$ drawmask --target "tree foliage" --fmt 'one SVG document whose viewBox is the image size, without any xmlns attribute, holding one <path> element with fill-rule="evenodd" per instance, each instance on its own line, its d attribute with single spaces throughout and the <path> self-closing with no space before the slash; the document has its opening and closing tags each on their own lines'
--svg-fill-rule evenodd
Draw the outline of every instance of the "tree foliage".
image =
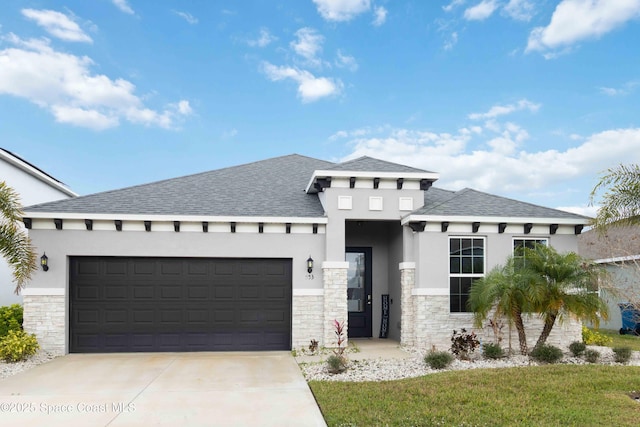
<svg viewBox="0 0 640 427">
<path fill-rule="evenodd" d="M 25 285 L 37 267 L 36 256 L 35 251 L 27 234 L 20 226 L 23 214 L 18 194 L 4 182 L 0 182 L 0 253 L 6 260 L 13 271 L 13 277 L 16 285 L 15 292 L 17 295 Z"/>
<path fill-rule="evenodd" d="M 597 215 L 594 221 L 594 226 L 598 229 L 603 229 L 612 225 L 629 225 L 640 224 L 640 166 L 636 164 L 628 165 L 620 164 L 618 167 L 608 169 L 601 177 L 599 181 L 590 193 L 590 203 L 593 205 L 596 201 L 599 192 L 604 191 L 599 202 L 600 207 Z"/>
<path fill-rule="evenodd" d="M 561 254 L 551 247 L 538 244 L 531 248 L 524 248 L 515 255 L 508 257 L 504 265 L 496 267 L 483 278 L 475 282 L 470 290 L 469 307 L 473 312 L 476 325 L 480 326 L 491 312 L 495 318 L 504 317 L 517 329 L 521 354 L 527 354 L 526 333 L 522 315 L 528 313 L 537 314 L 542 318 L 544 325 L 535 347 L 544 345 L 556 322 L 561 322 L 570 316 L 598 323 L 600 317 L 607 318 L 608 313 L 606 304 L 597 293 L 598 281 L 604 273 L 602 269 L 572 252 Z"/>
</svg>

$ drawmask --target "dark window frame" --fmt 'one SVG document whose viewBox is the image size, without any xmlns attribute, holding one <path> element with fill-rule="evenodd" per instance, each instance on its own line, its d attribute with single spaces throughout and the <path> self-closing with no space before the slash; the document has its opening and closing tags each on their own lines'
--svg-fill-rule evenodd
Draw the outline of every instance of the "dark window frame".
<svg viewBox="0 0 640 427">
<path fill-rule="evenodd" d="M 472 236 L 449 236 L 449 287 L 450 313 L 468 313 L 467 304 L 471 287 L 474 281 L 484 276 L 486 271 L 486 237 Z"/>
</svg>

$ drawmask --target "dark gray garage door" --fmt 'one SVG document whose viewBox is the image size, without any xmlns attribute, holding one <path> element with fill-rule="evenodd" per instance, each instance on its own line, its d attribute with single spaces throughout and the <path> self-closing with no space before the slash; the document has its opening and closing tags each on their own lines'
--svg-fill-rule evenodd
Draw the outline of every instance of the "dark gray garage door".
<svg viewBox="0 0 640 427">
<path fill-rule="evenodd" d="M 208 351 L 223 350 L 290 350 L 291 312 L 291 259 L 212 259 L 178 258 L 71 257 L 70 265 L 70 352 Z"/>
</svg>

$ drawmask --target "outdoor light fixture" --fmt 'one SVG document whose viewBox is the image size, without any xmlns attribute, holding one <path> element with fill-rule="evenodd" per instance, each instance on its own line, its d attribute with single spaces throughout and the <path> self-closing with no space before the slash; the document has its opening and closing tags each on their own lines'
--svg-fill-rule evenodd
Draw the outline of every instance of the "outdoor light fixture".
<svg viewBox="0 0 640 427">
<path fill-rule="evenodd" d="M 43 271 L 47 272 L 49 268 L 48 265 L 48 258 L 45 253 L 44 252 L 40 259 L 40 261 Z"/>
<path fill-rule="evenodd" d="M 307 271 L 310 275 L 311 274 L 313 270 L 313 266 L 314 260 L 313 260 L 310 255 L 306 262 L 307 266 Z"/>
</svg>

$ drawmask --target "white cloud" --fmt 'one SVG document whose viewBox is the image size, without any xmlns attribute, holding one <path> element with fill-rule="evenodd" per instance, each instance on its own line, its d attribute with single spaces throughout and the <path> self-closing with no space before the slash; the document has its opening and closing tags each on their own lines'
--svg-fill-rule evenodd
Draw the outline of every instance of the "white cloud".
<svg viewBox="0 0 640 427">
<path fill-rule="evenodd" d="M 467 20 L 484 20 L 490 17 L 498 7 L 497 0 L 484 0 L 476 5 L 472 7 L 466 9 L 464 13 L 464 18 Z"/>
<path fill-rule="evenodd" d="M 545 27 L 537 27 L 532 30 L 529 37 L 526 52 L 535 51 L 543 52 L 568 47 L 582 40 L 597 38 L 621 26 L 628 21 L 640 17 L 640 0 L 563 0 L 557 6 L 552 16 L 549 25 Z M 548 58 L 555 57 L 549 54 Z"/>
<path fill-rule="evenodd" d="M 199 22 L 197 18 L 187 12 L 177 11 L 174 10 L 173 13 L 182 18 L 187 22 L 192 25 L 196 24 Z"/>
<path fill-rule="evenodd" d="M 49 10 L 22 9 L 21 12 L 25 17 L 35 22 L 39 26 L 45 29 L 46 32 L 55 37 L 67 41 L 92 43 L 93 39 L 84 32 L 76 22 L 66 15 L 57 11 Z"/>
<path fill-rule="evenodd" d="M 88 56 L 79 56 L 54 50 L 47 39 L 32 39 L 24 40 L 11 33 L 3 39 L 12 46 L 0 51 L 0 95 L 9 95 L 25 99 L 51 112 L 57 122 L 98 130 L 117 126 L 122 119 L 135 123 L 172 128 L 179 117 L 190 114 L 191 110 L 188 101 L 183 100 L 168 109 L 159 112 L 145 107 L 140 97 L 135 94 L 135 86 L 129 81 L 122 79 L 113 80 L 104 74 L 92 74 L 91 68 L 94 63 Z"/>
<path fill-rule="evenodd" d="M 112 3 L 119 9 L 123 12 L 129 14 L 134 14 L 133 10 L 129 5 L 127 0 L 112 0 Z"/>
<path fill-rule="evenodd" d="M 236 128 L 232 128 L 232 129 L 225 131 L 222 133 L 222 137 L 226 139 L 233 138 L 238 135 L 238 131 Z"/>
<path fill-rule="evenodd" d="M 322 61 L 317 56 L 322 50 L 322 44 L 324 41 L 324 37 L 313 28 L 305 27 L 300 29 L 295 33 L 297 40 L 292 41 L 290 44 L 291 47 L 297 54 L 306 59 L 308 64 L 316 67 L 321 65 Z"/>
<path fill-rule="evenodd" d="M 278 39 L 271 34 L 267 28 L 261 28 L 259 37 L 256 39 L 246 41 L 248 45 L 252 47 L 265 47 L 276 40 Z"/>
<path fill-rule="evenodd" d="M 443 48 L 446 50 L 450 50 L 457 44 L 458 40 L 458 33 L 454 31 L 455 32 L 452 32 L 449 38 L 445 42 Z"/>
<path fill-rule="evenodd" d="M 371 4 L 370 0 L 313 0 L 320 14 L 325 20 L 341 22 L 342 21 L 348 21 L 360 14 L 370 10 Z"/>
<path fill-rule="evenodd" d="M 442 7 L 445 12 L 450 12 L 455 8 L 464 4 L 465 2 L 465 0 L 453 0 L 447 5 Z"/>
<path fill-rule="evenodd" d="M 379 26 L 383 25 L 386 21 L 387 13 L 388 13 L 387 9 L 381 6 L 379 7 L 375 7 L 374 9 L 374 13 L 375 17 L 373 22 L 371 23 L 375 26 Z"/>
<path fill-rule="evenodd" d="M 600 87 L 599 89 L 601 93 L 610 96 L 618 96 L 627 95 L 633 91 L 636 87 L 640 85 L 640 82 L 636 81 L 630 81 L 618 88 L 604 87 Z"/>
<path fill-rule="evenodd" d="M 341 50 L 338 50 L 336 56 L 335 65 L 340 68 L 346 68 L 353 72 L 357 71 L 358 67 L 358 63 L 354 57 L 342 53 Z"/>
<path fill-rule="evenodd" d="M 343 84 L 340 81 L 324 77 L 316 77 L 308 71 L 296 68 L 283 66 L 276 66 L 265 61 L 262 65 L 262 70 L 271 81 L 278 81 L 288 79 L 294 80 L 298 85 L 298 95 L 304 103 L 313 102 L 325 97 L 335 95 L 341 92 Z"/>
<path fill-rule="evenodd" d="M 512 144 L 506 140 L 501 141 L 494 139 L 494 143 L 484 150 L 470 150 L 469 143 L 479 135 L 465 127 L 453 134 L 426 132 L 403 129 L 391 129 L 381 136 L 354 137 L 351 141 L 352 152 L 342 160 L 352 159 L 365 155 L 437 172 L 444 172 L 441 165 L 446 165 L 446 174 L 441 175 L 438 186 L 455 190 L 467 187 L 499 194 L 529 191 L 544 188 L 565 180 L 594 177 L 606 168 L 619 163 L 621 159 L 636 163 L 640 161 L 640 128 L 616 129 L 593 134 L 576 146 L 562 151 L 554 149 L 536 151 L 512 150 Z M 346 131 L 342 131 L 341 137 L 350 134 Z M 521 133 L 520 138 L 529 136 Z M 585 203 L 589 194 L 585 194 Z"/>
<path fill-rule="evenodd" d="M 520 99 L 516 104 L 500 105 L 496 105 L 490 108 L 490 110 L 484 113 L 473 113 L 468 115 L 468 119 L 469 118 L 473 120 L 486 119 L 490 119 L 495 118 L 499 116 L 510 114 L 514 112 L 524 110 L 528 110 L 531 112 L 536 112 L 540 108 L 540 104 L 536 104 L 529 101 L 525 99 Z"/>
<path fill-rule="evenodd" d="M 505 14 L 513 19 L 523 21 L 530 21 L 533 16 L 534 12 L 534 5 L 531 1 L 527 0 L 509 0 L 509 3 L 504 6 L 502 10 Z"/>
</svg>

